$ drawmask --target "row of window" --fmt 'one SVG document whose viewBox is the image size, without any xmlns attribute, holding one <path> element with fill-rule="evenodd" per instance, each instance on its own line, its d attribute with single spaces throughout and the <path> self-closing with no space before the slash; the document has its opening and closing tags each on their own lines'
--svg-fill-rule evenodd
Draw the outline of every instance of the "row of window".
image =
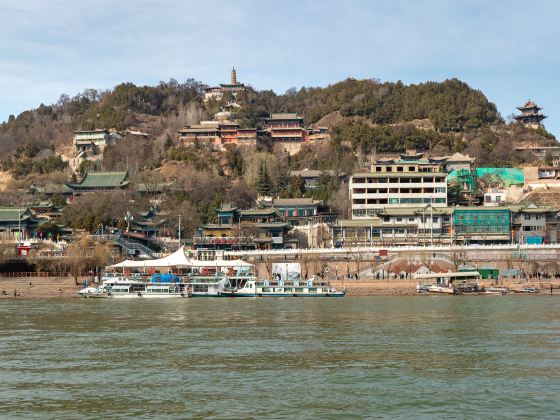
<svg viewBox="0 0 560 420">
<path fill-rule="evenodd" d="M 503 226 L 505 225 L 500 226 L 494 225 L 495 226 L 481 225 L 470 226 L 460 225 L 456 225 L 454 226 L 456 234 L 465 234 L 478 233 L 482 234 L 489 233 L 496 233 L 509 234 L 510 230 L 509 231 L 509 226 Z"/>
<path fill-rule="evenodd" d="M 353 199 L 352 202 L 355 205 L 364 205 L 369 204 L 374 205 L 387 204 L 391 204 L 393 205 L 398 204 L 437 204 L 446 204 L 446 198 L 422 197 L 413 197 L 411 198 L 391 198 L 387 199 L 383 198 L 377 199 Z"/>
<path fill-rule="evenodd" d="M 399 194 L 411 193 L 415 194 L 424 193 L 446 193 L 446 187 L 439 187 L 435 188 L 430 188 L 366 188 L 353 188 L 353 194 L 384 194 L 388 193 L 393 194 Z"/>
<path fill-rule="evenodd" d="M 408 176 L 390 178 L 386 177 L 379 177 L 357 178 L 353 178 L 351 182 L 353 184 L 358 184 L 362 183 L 373 184 L 394 183 L 398 184 L 405 183 L 431 183 L 435 182 L 440 183 L 446 183 L 445 176 L 428 177 L 419 175 L 421 176 Z"/>
<path fill-rule="evenodd" d="M 405 168 L 409 172 L 420 172 L 424 173 L 431 172 L 437 172 L 438 166 L 419 166 L 421 167 L 413 166 L 404 166 L 386 165 L 381 166 L 375 166 L 375 172 L 405 172 Z"/>
</svg>

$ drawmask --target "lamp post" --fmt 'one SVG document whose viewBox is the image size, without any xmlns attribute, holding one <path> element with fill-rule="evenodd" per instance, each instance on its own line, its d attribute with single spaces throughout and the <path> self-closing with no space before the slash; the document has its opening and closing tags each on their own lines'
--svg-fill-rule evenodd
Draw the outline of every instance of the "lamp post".
<svg viewBox="0 0 560 420">
<path fill-rule="evenodd" d="M 510 211 L 510 220 L 511 238 L 511 244 L 514 245 L 515 235 L 515 233 L 513 223 L 513 216 L 516 214 L 521 212 L 524 208 L 525 207 L 521 207 L 516 211 L 511 211 L 511 208 Z"/>
<path fill-rule="evenodd" d="M 127 211 L 125 218 L 125 220 L 127 223 L 127 233 L 129 232 L 130 228 L 130 222 L 134 219 L 130 211 Z"/>
<path fill-rule="evenodd" d="M 433 249 L 433 208 L 431 204 L 430 205 L 430 236 L 431 246 Z"/>
</svg>

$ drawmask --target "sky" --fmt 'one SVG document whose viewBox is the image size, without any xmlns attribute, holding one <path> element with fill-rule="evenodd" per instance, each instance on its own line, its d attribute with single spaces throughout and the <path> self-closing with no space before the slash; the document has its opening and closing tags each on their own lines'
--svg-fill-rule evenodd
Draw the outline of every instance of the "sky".
<svg viewBox="0 0 560 420">
<path fill-rule="evenodd" d="M 337 0 L 227 1 L 197 0 L 87 0 L 0 0 L 0 121 L 41 104 L 54 104 L 62 94 L 74 95 L 88 88 L 107 89 L 125 81 L 148 86 L 172 78 L 181 81 L 192 78 L 211 85 L 229 81 L 230 68 L 234 65 L 240 81 L 259 89 L 271 89 L 281 94 L 291 87 L 324 86 L 351 77 L 418 83 L 455 77 L 482 91 L 505 118 L 518 110 L 514 108 L 531 99 L 541 106 L 548 117 L 544 122 L 548 130 L 560 138 L 560 24 L 560 1 L 542 0 L 538 2 L 488 0 Z"/>
</svg>

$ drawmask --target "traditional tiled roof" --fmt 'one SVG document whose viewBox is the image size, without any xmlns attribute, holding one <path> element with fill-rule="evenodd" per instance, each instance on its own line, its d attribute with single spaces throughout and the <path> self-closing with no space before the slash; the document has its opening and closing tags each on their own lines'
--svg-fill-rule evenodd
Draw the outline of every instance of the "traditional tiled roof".
<svg viewBox="0 0 560 420">
<path fill-rule="evenodd" d="M 322 175 L 324 174 L 330 176 L 334 176 L 338 173 L 334 170 L 319 170 L 305 169 L 303 170 L 299 170 L 291 171 L 290 174 L 292 176 L 299 176 L 303 178 L 317 178 Z"/>
<path fill-rule="evenodd" d="M 0 208 L 0 222 L 7 223 L 17 223 L 20 221 L 24 221 L 30 219 L 32 216 L 31 212 L 29 208 Z"/>
<path fill-rule="evenodd" d="M 281 198 L 279 199 L 275 199 L 271 202 L 262 201 L 261 204 L 266 207 L 288 207 L 299 206 L 297 207 L 306 206 L 312 206 L 314 207 L 322 204 L 322 201 L 318 200 L 314 200 L 313 198 Z"/>
<path fill-rule="evenodd" d="M 232 229 L 233 225 L 231 224 L 215 224 L 209 223 L 211 224 L 205 224 L 200 226 L 204 229 Z"/>
<path fill-rule="evenodd" d="M 299 117 L 296 113 L 272 113 L 271 112 L 270 117 L 264 119 L 265 121 L 270 120 L 303 120 L 303 117 Z"/>
<path fill-rule="evenodd" d="M 456 152 L 456 153 L 452 155 L 446 159 L 446 162 L 472 162 L 476 159 L 470 157 L 470 156 L 462 154 L 463 153 Z"/>
<path fill-rule="evenodd" d="M 67 186 L 73 189 L 100 188 L 121 188 L 126 186 L 129 184 L 128 177 L 128 171 L 122 172 L 87 172 L 83 178 L 79 183 L 66 183 Z"/>
<path fill-rule="evenodd" d="M 216 209 L 216 211 L 225 212 L 231 212 L 237 210 L 236 206 L 235 208 L 231 203 L 222 203 L 220 207 L 221 208 Z"/>
<path fill-rule="evenodd" d="M 242 216 L 247 216 L 272 215 L 276 213 L 275 209 L 252 209 L 248 210 L 242 210 L 239 212 L 241 217 Z"/>
</svg>

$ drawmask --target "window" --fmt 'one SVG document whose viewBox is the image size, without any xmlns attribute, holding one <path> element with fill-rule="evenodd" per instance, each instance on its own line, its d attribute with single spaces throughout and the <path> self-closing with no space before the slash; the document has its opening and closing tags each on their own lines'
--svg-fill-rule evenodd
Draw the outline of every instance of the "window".
<svg viewBox="0 0 560 420">
<path fill-rule="evenodd" d="M 413 172 L 415 171 L 415 167 L 413 166 L 409 166 L 408 169 L 409 172 Z"/>
<path fill-rule="evenodd" d="M 375 170 L 376 172 L 380 172 L 382 171 L 382 167 L 378 166 L 376 166 Z"/>
<path fill-rule="evenodd" d="M 386 172 L 392 172 L 392 167 L 391 166 L 387 166 L 386 168 Z"/>
<path fill-rule="evenodd" d="M 414 222 L 416 220 L 413 218 L 408 218 L 409 223 L 410 222 Z"/>
<path fill-rule="evenodd" d="M 384 223 L 389 223 L 390 221 L 390 217 L 384 217 L 383 220 Z"/>
<path fill-rule="evenodd" d="M 398 222 L 402 222 L 403 219 L 401 218 L 396 218 L 397 223 Z"/>
<path fill-rule="evenodd" d="M 398 166 L 397 168 L 397 172 L 403 172 L 403 167 L 402 166 Z"/>
</svg>

